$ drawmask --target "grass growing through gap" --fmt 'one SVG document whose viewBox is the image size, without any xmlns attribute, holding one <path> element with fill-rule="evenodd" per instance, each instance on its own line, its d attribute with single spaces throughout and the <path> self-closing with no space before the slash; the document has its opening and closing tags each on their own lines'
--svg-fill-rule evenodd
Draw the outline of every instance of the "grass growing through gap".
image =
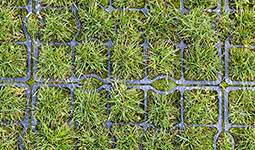
<svg viewBox="0 0 255 150">
<path fill-rule="evenodd" d="M 104 127 L 102 126 L 98 126 L 98 127 L 92 130 L 91 129 L 79 128 L 75 129 L 77 137 L 79 138 L 78 148 L 81 149 L 111 149 L 113 144 L 110 132 Z"/>
<path fill-rule="evenodd" d="M 180 42 L 180 38 L 178 37 L 176 28 L 178 24 L 176 19 L 181 16 L 177 9 L 179 5 L 178 6 L 172 1 L 168 2 L 158 1 L 150 1 L 148 2 L 148 6 L 150 9 L 149 13 L 148 11 L 148 16 L 145 17 L 145 22 L 142 27 L 145 31 L 145 35 L 148 42 L 151 44 L 161 39 L 165 39 L 170 40 L 177 44 Z M 165 4 L 169 4 L 170 5 L 165 5 Z"/>
<path fill-rule="evenodd" d="M 224 132 L 222 132 L 219 136 L 219 137 L 216 144 L 217 149 L 221 149 L 232 150 L 231 147 L 232 143 L 230 137 Z"/>
<path fill-rule="evenodd" d="M 29 132 L 28 133 L 24 139 L 26 139 L 27 144 L 27 148 L 32 149 L 74 149 L 77 143 L 77 137 L 74 130 L 71 128 L 66 124 L 58 124 L 60 125 L 54 124 L 42 123 L 38 125 L 37 124 L 36 130 L 37 128 L 37 133 Z"/>
<path fill-rule="evenodd" d="M 230 43 L 234 45 L 243 45 L 247 47 L 248 46 L 255 45 L 255 36 L 253 30 L 254 32 L 255 26 L 254 28 L 255 24 L 254 21 L 255 21 L 254 17 L 255 13 L 254 11 L 255 9 L 251 10 L 247 10 L 250 8 L 246 6 L 247 7 L 237 7 L 238 10 L 237 10 L 230 14 L 231 21 L 231 25 L 233 25 L 233 34 L 231 38 L 230 39 Z M 241 11 L 238 11 L 239 10 Z"/>
<path fill-rule="evenodd" d="M 255 1 L 253 0 L 246 1 L 238 0 L 230 0 L 229 3 L 230 8 L 234 10 L 243 9 L 247 8 L 245 9 L 247 10 L 255 10 Z"/>
<path fill-rule="evenodd" d="M 116 140 L 115 145 L 116 143 L 116 149 L 139 149 L 139 139 L 141 136 L 143 132 L 143 129 L 141 127 L 137 126 L 123 125 L 125 126 L 113 126 L 111 129 L 111 131 Z"/>
<path fill-rule="evenodd" d="M 38 0 L 41 6 L 45 6 L 56 7 L 71 7 L 73 5 L 73 1 L 71 0 L 53 0 L 55 1 L 49 0 Z"/>
<path fill-rule="evenodd" d="M 178 145 L 177 136 L 179 135 L 180 131 L 177 129 L 172 130 L 168 132 L 162 131 L 157 131 L 151 127 L 150 126 L 142 136 L 141 141 L 141 148 L 144 149 L 177 149 L 177 143 Z"/>
<path fill-rule="evenodd" d="M 0 12 L 1 20 L 0 24 L 1 28 L 0 37 L 0 42 L 3 43 L 7 43 L 21 41 L 25 41 L 25 36 L 22 30 L 22 21 L 23 19 L 21 15 L 21 11 L 17 9 L 11 9 L 9 4 L 7 6 L 3 4 L 2 6 L 0 3 Z"/>
<path fill-rule="evenodd" d="M 112 7 L 119 8 L 127 8 L 125 9 L 132 8 L 143 8 L 144 6 L 144 0 L 130 0 L 132 1 L 128 0 L 114 0 L 112 4 L 114 6 Z"/>
<path fill-rule="evenodd" d="M 203 12 L 199 9 L 195 9 L 191 11 L 184 14 L 183 19 L 180 19 L 180 25 L 177 27 L 179 32 L 179 36 L 183 38 L 185 43 L 189 45 L 184 49 L 184 75 L 185 79 L 190 80 L 196 80 L 211 81 L 216 80 L 218 74 L 220 76 L 220 70 L 222 70 L 222 66 L 220 64 L 220 56 L 218 56 L 218 50 L 214 48 L 218 42 L 218 38 L 217 37 L 218 33 L 212 29 L 213 22 L 216 17 L 216 14 L 211 14 Z"/>
<path fill-rule="evenodd" d="M 192 126 L 194 127 L 186 127 L 179 137 L 180 149 L 213 149 L 213 141 L 212 141 L 214 137 L 217 132 L 217 130 L 216 128 L 202 127 L 196 127 Z"/>
<path fill-rule="evenodd" d="M 151 43 L 161 39 L 165 39 L 170 40 L 177 44 L 182 40 L 188 45 L 184 50 L 184 76 L 186 80 L 199 80 L 208 81 L 217 80 L 217 75 L 221 75 L 220 70 L 222 70 L 222 66 L 220 64 L 220 56 L 218 56 L 218 50 L 214 48 L 218 42 L 218 35 L 217 31 L 212 29 L 213 24 L 216 17 L 216 13 L 209 13 L 201 11 L 202 7 L 197 7 L 186 13 L 182 15 L 172 7 L 168 6 L 164 6 L 163 3 L 151 2 L 150 4 L 152 8 L 150 12 L 148 17 L 145 22 L 144 28 L 148 30 L 145 34 L 148 40 Z M 174 68 L 181 63 L 177 61 L 173 61 L 175 62 L 169 63 L 175 67 L 168 66 Z M 166 60 L 174 60 L 173 58 L 177 59 L 178 53 L 177 51 L 174 56 Z M 171 52 L 174 53 L 175 48 L 171 48 Z"/>
</svg>

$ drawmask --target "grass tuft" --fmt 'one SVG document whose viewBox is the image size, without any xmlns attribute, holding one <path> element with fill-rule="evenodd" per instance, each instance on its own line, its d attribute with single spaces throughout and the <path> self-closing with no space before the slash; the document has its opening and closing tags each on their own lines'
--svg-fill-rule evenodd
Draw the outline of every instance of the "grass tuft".
<svg viewBox="0 0 255 150">
<path fill-rule="evenodd" d="M 25 95 L 26 90 L 27 89 L 18 87 L 12 86 L 4 86 L 0 87 L 0 98 L 1 96 L 0 105 L 0 122 L 10 121 L 15 122 L 19 122 L 23 121 L 24 117 L 26 113 L 26 104 L 28 100 L 27 99 Z"/>
<path fill-rule="evenodd" d="M 196 124 L 206 125 L 207 124 L 216 124 L 218 119 L 218 101 L 217 94 L 215 91 L 203 90 L 193 90 L 189 91 L 185 91 L 184 94 L 184 122 L 189 125 Z"/>
<path fill-rule="evenodd" d="M 217 130 L 216 128 L 202 127 L 197 127 L 191 126 L 193 127 L 186 127 L 179 137 L 180 149 L 213 149 L 213 139 L 217 132 Z"/>
<path fill-rule="evenodd" d="M 151 127 L 149 127 L 143 135 L 141 141 L 141 148 L 144 149 L 176 149 L 177 143 L 177 137 L 180 132 L 181 131 L 175 130 L 171 130 L 170 132 L 158 131 L 155 130 Z"/>
<path fill-rule="evenodd" d="M 96 126 L 99 126 L 107 120 L 107 110 L 106 106 L 107 102 L 106 91 L 101 91 L 96 93 L 90 92 L 88 93 L 83 91 L 83 90 L 78 89 L 74 91 L 74 95 L 75 95 L 73 102 L 74 112 L 73 116 L 74 121 L 78 122 L 80 125 L 88 129 L 90 129 Z"/>
<path fill-rule="evenodd" d="M 75 63 L 74 61 L 75 75 L 78 79 L 79 78 L 83 75 L 90 73 L 96 74 L 103 78 L 104 78 L 107 76 L 108 66 L 108 53 L 109 49 L 104 45 L 98 42 L 99 41 L 88 41 L 78 45 L 75 50 Z"/>
<path fill-rule="evenodd" d="M 116 148 L 119 149 L 139 149 L 139 139 L 141 136 L 143 132 L 143 129 L 141 127 L 137 126 L 123 125 L 125 126 L 113 126 L 111 129 L 111 133 L 112 131 L 114 138 L 115 136 L 116 144 Z"/>
<path fill-rule="evenodd" d="M 254 105 L 255 105 L 254 101 L 254 97 L 255 91 L 251 90 L 239 90 L 235 91 L 231 91 L 229 94 L 228 103 L 229 101 L 229 105 L 228 112 L 229 110 L 228 119 L 231 124 L 244 125 L 254 125 L 255 123 L 255 116 Z"/>
<path fill-rule="evenodd" d="M 91 37 L 97 38 L 103 42 L 106 42 L 114 33 L 114 31 L 115 25 L 111 15 L 109 15 L 106 11 L 96 5 L 98 4 L 94 2 L 92 2 L 78 10 L 77 15 L 81 23 L 81 31 L 76 38 L 77 41 L 87 40 L 85 39 L 89 38 L 93 38 Z"/>
<path fill-rule="evenodd" d="M 21 133 L 23 129 L 22 125 L 20 124 L 0 124 L 0 149 L 19 149 L 18 146 L 19 141 L 18 140 Z"/>
<path fill-rule="evenodd" d="M 216 142 L 217 149 L 218 149 L 233 150 L 231 149 L 232 143 L 230 137 L 231 136 L 229 136 L 224 132 L 222 132 L 219 136 L 217 140 L 217 144 Z"/>
<path fill-rule="evenodd" d="M 174 92 L 168 95 L 164 94 L 161 95 L 154 92 L 149 91 L 148 96 L 147 104 L 147 108 L 148 122 L 152 124 L 154 126 L 159 129 L 170 129 L 181 122 L 180 120 L 181 114 L 180 101 L 180 97 L 179 92 Z"/>
<path fill-rule="evenodd" d="M 45 125 L 52 125 L 50 124 L 57 125 L 62 125 L 68 121 L 70 117 L 71 108 L 70 102 L 71 104 L 70 97 L 70 91 L 67 89 L 56 87 L 51 87 L 45 86 L 47 87 L 41 87 L 37 89 L 36 101 L 36 105 L 34 109 L 35 111 L 35 116 L 34 114 L 35 121 L 38 121 L 42 123 L 45 123 Z"/>
<path fill-rule="evenodd" d="M 79 138 L 78 148 L 81 149 L 111 149 L 113 143 L 112 140 L 110 132 L 104 127 L 103 126 L 99 126 L 93 130 L 90 129 L 80 128 L 75 129 L 77 137 Z"/>
<path fill-rule="evenodd" d="M 15 78 L 20 77 L 24 77 L 26 76 L 27 64 L 28 54 L 27 56 L 26 47 L 23 45 L 18 45 L 7 43 L 9 44 L 0 44 L 0 77 L 5 78 L 3 77 Z"/>
<path fill-rule="evenodd" d="M 120 122 L 133 123 L 141 123 L 143 120 L 144 113 L 143 106 L 144 106 L 143 101 L 144 101 L 143 96 L 143 92 L 134 88 L 130 89 L 126 88 L 126 86 L 124 85 L 119 85 L 121 86 L 117 86 L 110 91 L 110 101 L 109 99 L 110 105 L 110 110 L 109 119 L 110 121 L 120 123 Z"/>
<path fill-rule="evenodd" d="M 41 45 L 38 49 L 38 54 L 37 65 L 35 66 L 37 70 L 37 74 L 36 75 L 40 78 L 48 78 L 61 79 L 65 79 L 70 77 L 72 73 L 72 51 L 70 47 L 65 45 L 58 46 L 48 45 Z"/>
<path fill-rule="evenodd" d="M 148 75 L 150 79 L 152 79 L 160 75 L 164 75 L 172 77 L 177 80 L 180 78 L 181 72 L 180 68 L 181 66 L 181 60 L 180 49 L 176 46 L 175 46 L 170 42 L 162 41 L 158 41 L 158 42 L 150 47 L 148 51 Z"/>
<path fill-rule="evenodd" d="M 75 17 L 72 13 L 73 12 L 65 7 L 62 9 L 44 9 L 40 11 L 40 15 L 42 16 L 44 23 L 43 21 L 43 26 L 39 31 L 40 34 L 39 39 L 42 42 L 70 42 L 73 38 L 78 30 L 77 28 L 78 24 L 78 23 Z"/>
<path fill-rule="evenodd" d="M 235 149 L 244 150 L 250 149 L 254 149 L 255 147 L 255 143 L 253 139 L 255 138 L 255 129 L 253 128 L 231 128 L 229 132 L 233 137 L 235 141 Z"/>
<path fill-rule="evenodd" d="M 0 25 L 1 29 L 0 36 L 0 43 L 7 43 L 21 41 L 25 41 L 26 38 L 24 33 L 22 30 L 22 21 L 23 19 L 21 13 L 22 15 L 22 11 L 21 10 L 13 9 L 10 8 L 10 4 L 6 5 L 0 4 L 0 21 L 1 19 Z"/>
<path fill-rule="evenodd" d="M 184 0 L 184 4 L 185 8 L 193 10 L 192 9 L 200 8 L 202 10 L 215 9 L 218 5 L 219 0 Z"/>
<path fill-rule="evenodd" d="M 231 80 L 236 81 L 254 81 L 255 79 L 255 64 L 253 60 L 255 59 L 255 49 L 253 48 L 241 48 L 232 47 L 229 51 L 229 76 Z"/>
<path fill-rule="evenodd" d="M 143 8 L 144 6 L 144 0 L 113 0 L 113 4 L 112 2 L 113 7 L 118 8 L 127 8 L 125 9 L 132 8 Z"/>
<path fill-rule="evenodd" d="M 76 147 L 77 141 L 76 132 L 66 124 L 58 125 L 54 124 L 42 123 L 36 126 L 37 133 L 30 133 L 29 137 L 26 137 L 26 139 L 29 143 L 29 149 L 74 149 L 75 145 Z"/>
</svg>

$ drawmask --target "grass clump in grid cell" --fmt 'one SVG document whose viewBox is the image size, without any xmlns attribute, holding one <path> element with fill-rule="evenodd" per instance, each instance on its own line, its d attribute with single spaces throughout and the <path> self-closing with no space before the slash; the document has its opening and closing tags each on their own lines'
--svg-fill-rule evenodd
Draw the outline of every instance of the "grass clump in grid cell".
<svg viewBox="0 0 255 150">
<path fill-rule="evenodd" d="M 177 30 L 178 20 L 175 19 L 182 17 L 180 13 L 177 9 L 165 4 L 164 2 L 154 1 L 148 1 L 148 6 L 150 9 L 147 16 L 144 17 L 144 23 L 142 27 L 145 33 L 145 36 L 148 43 L 152 44 L 157 41 L 161 39 L 165 39 L 173 41 L 176 45 L 180 42 L 180 38 L 178 37 Z M 170 5 L 174 3 L 175 2 L 169 2 Z"/>
<path fill-rule="evenodd" d="M 145 41 L 144 40 L 141 35 L 145 32 L 140 32 L 139 29 L 143 26 L 144 22 L 143 17 L 144 19 L 144 14 L 140 12 L 134 11 L 114 11 L 112 14 L 114 20 L 117 25 L 116 33 L 113 36 L 111 41 L 112 41 L 114 45 L 117 45 L 122 44 L 128 47 L 128 46 L 133 44 L 133 43 L 137 44 L 141 44 Z"/>
<path fill-rule="evenodd" d="M 178 136 L 180 132 L 178 129 L 170 130 L 169 132 L 163 131 L 157 131 L 151 127 L 149 127 L 143 135 L 141 139 L 141 148 L 144 149 L 174 149 L 178 148 L 176 146 L 178 139 L 177 141 L 177 136 Z"/>
<path fill-rule="evenodd" d="M 83 127 L 87 129 L 90 129 L 96 127 L 94 126 L 99 126 L 107 120 L 107 108 L 106 106 L 107 102 L 106 91 L 92 92 L 86 92 L 80 89 L 75 89 L 74 94 L 74 99 L 72 103 L 73 105 L 74 114 L 73 115 L 73 120 Z"/>
<path fill-rule="evenodd" d="M 71 103 L 70 96 L 70 92 L 68 89 L 57 87 L 51 87 L 45 86 L 47 87 L 41 87 L 37 89 L 36 98 L 36 102 L 34 110 L 35 114 L 34 115 L 35 122 L 46 123 L 43 125 L 48 125 L 52 124 L 57 126 L 58 125 L 62 125 L 66 123 L 70 118 L 71 105 L 69 104 Z"/>
<path fill-rule="evenodd" d="M 74 129 L 79 140 L 79 142 L 77 145 L 79 149 L 111 149 L 112 147 L 113 142 L 112 139 L 110 132 L 103 126 L 98 126 L 97 128 L 93 129 L 87 129 L 86 127 L 82 128 L 77 127 L 77 128 Z"/>
<path fill-rule="evenodd" d="M 229 134 L 227 134 L 224 132 L 222 132 L 219 136 L 216 143 L 216 148 L 218 149 L 233 150 L 231 148 L 232 144 Z"/>
<path fill-rule="evenodd" d="M 204 40 L 202 47 L 199 43 L 188 46 L 184 51 L 184 78 L 187 80 L 193 80 L 200 81 L 198 80 L 208 81 L 212 81 L 217 80 L 217 76 L 222 75 L 221 71 L 223 66 L 220 64 L 222 56 L 218 56 L 219 50 L 215 49 L 214 47 L 215 45 L 210 43 L 206 43 Z"/>
<path fill-rule="evenodd" d="M 254 48 L 239 48 L 233 47 L 229 49 L 229 78 L 233 81 L 254 81 L 255 79 L 255 65 L 254 61 L 255 57 L 255 53 Z"/>
<path fill-rule="evenodd" d="M 115 46 L 112 48 L 111 65 L 111 76 L 115 79 L 142 79 L 144 76 L 144 72 L 145 68 L 144 63 L 144 57 L 145 51 L 144 53 L 144 48 L 140 46 L 138 46 L 133 43 L 133 44 L 127 46 L 124 44 L 119 44 Z"/>
<path fill-rule="evenodd" d="M 67 125 L 66 123 L 64 124 L 57 124 L 59 125 L 52 123 L 41 123 L 36 126 L 37 133 L 28 130 L 26 135 L 25 133 L 24 144 L 22 145 L 26 145 L 27 148 L 32 149 L 74 149 L 77 143 L 77 138 L 75 130 Z"/>
<path fill-rule="evenodd" d="M 112 0 L 112 6 L 116 8 L 143 8 L 144 6 L 144 0 Z"/>
<path fill-rule="evenodd" d="M 71 47 L 64 45 L 59 46 L 47 45 L 42 45 L 38 47 L 38 54 L 37 65 L 35 66 L 37 70 L 37 71 L 36 75 L 40 78 L 48 78 L 61 79 L 65 79 L 70 77 L 72 73 L 72 52 Z"/>
<path fill-rule="evenodd" d="M 0 124 L 0 149 L 19 149 L 18 147 L 19 141 L 19 137 L 23 129 L 23 126 L 20 124 Z"/>
<path fill-rule="evenodd" d="M 150 123 L 157 128 L 162 130 L 169 130 L 180 123 L 181 112 L 180 101 L 180 93 L 176 91 L 170 94 L 158 94 L 154 92 L 150 91 L 148 92 L 147 105 L 147 112 L 148 122 Z"/>
<path fill-rule="evenodd" d="M 78 0 L 80 1 L 76 1 L 76 4 L 78 8 L 90 7 L 94 6 L 98 6 L 99 4 L 105 8 L 107 8 L 109 5 L 109 0 L 92 0 L 94 1 L 88 0 Z"/>
<path fill-rule="evenodd" d="M 254 15 L 255 17 L 255 12 L 253 11 L 249 11 L 240 9 L 242 10 L 238 11 L 234 11 L 234 12 L 230 14 L 231 21 L 226 20 L 224 21 L 230 22 L 231 25 L 233 25 L 233 30 L 232 35 L 229 41 L 230 41 L 231 44 L 236 45 L 243 45 L 246 47 L 253 45 L 255 45 L 255 36 L 254 32 L 255 28 L 255 20 Z"/>
<path fill-rule="evenodd" d="M 42 42 L 66 42 L 70 42 L 73 38 L 78 30 L 77 25 L 78 27 L 78 22 L 72 12 L 72 11 L 67 8 L 64 8 L 60 9 L 42 9 L 40 12 L 40 14 L 43 20 L 43 22 L 42 26 L 39 30 L 39 35 L 40 33 L 39 40 Z"/>
<path fill-rule="evenodd" d="M 0 2 L 0 6 L 7 6 L 7 7 L 10 6 L 26 6 L 28 4 L 28 0 L 10 0 L 6 1 L 2 1 Z M 2 8 L 4 7 L 0 7 Z"/>
<path fill-rule="evenodd" d="M 178 141 L 180 149 L 213 149 L 213 139 L 217 132 L 217 129 L 203 126 L 198 126 L 200 127 L 191 126 L 193 127 L 185 127 L 183 133 L 182 131 L 179 137 L 179 141 Z"/>
<path fill-rule="evenodd" d="M 143 92 L 134 88 L 129 89 L 124 85 L 119 85 L 121 86 L 116 86 L 116 88 L 112 88 L 110 91 L 110 97 L 109 101 L 110 105 L 110 109 L 109 120 L 113 122 L 120 123 L 139 123 L 143 122 L 144 113 L 143 106 L 144 108 L 143 100 L 144 102 Z"/>
<path fill-rule="evenodd" d="M 114 146 L 118 149 L 139 149 L 139 138 L 142 136 L 143 130 L 144 129 L 138 126 L 123 125 L 119 126 L 116 125 L 111 127 L 111 131 L 114 137 L 115 137 L 116 143 L 115 141 L 116 146 Z"/>
<path fill-rule="evenodd" d="M 64 7 L 68 8 L 66 7 L 71 7 L 74 3 L 74 1 L 72 0 L 53 0 L 55 1 L 51 0 L 38 0 L 41 6 L 54 7 Z"/>
<path fill-rule="evenodd" d="M 192 90 L 188 91 L 185 91 L 184 94 L 184 122 L 189 125 L 199 124 L 203 125 L 210 124 L 216 124 L 218 121 L 218 99 L 217 94 L 215 91 L 205 90 Z"/>
<path fill-rule="evenodd" d="M 108 62 L 109 56 L 108 58 L 109 49 L 104 45 L 95 40 L 90 40 L 82 43 L 75 47 L 75 63 L 74 61 L 75 75 L 78 79 L 79 78 L 84 75 L 89 74 L 96 74 L 103 78 L 106 78 L 108 69 Z"/>
<path fill-rule="evenodd" d="M 201 11 L 205 10 L 214 9 L 218 6 L 219 6 L 218 2 L 220 1 L 218 0 L 184 0 L 184 4 L 185 8 L 190 9 L 190 10 L 198 8 L 202 10 Z"/>
<path fill-rule="evenodd" d="M 255 147 L 255 140 L 254 142 L 255 134 L 255 128 L 231 128 L 229 131 L 229 133 L 233 136 L 235 143 L 235 149 L 245 150 L 246 149 L 254 149 Z"/>
<path fill-rule="evenodd" d="M 231 91 L 229 94 L 228 99 L 229 104 L 228 105 L 228 119 L 230 124 L 241 125 L 254 125 L 255 123 L 255 113 L 254 105 L 255 105 L 254 101 L 254 97 L 255 91 L 253 90 L 239 90 L 235 91 Z"/>
<path fill-rule="evenodd" d="M 26 113 L 26 104 L 28 100 L 27 99 L 25 95 L 26 89 L 24 88 L 12 86 L 4 86 L 0 87 L 0 98 L 1 96 L 0 105 L 0 122 L 4 122 L 8 121 L 15 122 L 19 122 L 23 121 L 24 118 Z"/>
<path fill-rule="evenodd" d="M 246 1 L 242 0 L 229 0 L 229 7 L 234 10 L 235 10 L 235 11 L 244 9 L 245 10 L 254 11 L 255 9 L 255 1 L 253 0 L 244 0 Z"/>
<path fill-rule="evenodd" d="M 15 9 L 11 9 L 10 6 L 10 4 L 7 4 L 7 6 L 0 4 L 0 18 L 1 20 L 0 25 L 1 29 L 0 36 L 0 43 L 7 43 L 21 41 L 25 41 L 26 39 L 26 37 L 22 29 L 22 22 L 24 14 L 27 13 L 24 9 L 24 11 L 25 13 L 22 12 L 22 10 Z"/>
<path fill-rule="evenodd" d="M 26 51 L 26 46 L 22 45 L 13 44 L 9 43 L 7 44 L 1 43 L 0 46 L 0 77 L 5 78 L 3 77 L 14 78 L 19 78 L 24 77 L 26 76 L 27 64 L 28 55 Z"/>
<path fill-rule="evenodd" d="M 78 10 L 77 15 L 81 23 L 81 29 L 76 39 L 78 41 L 86 40 L 88 38 L 93 38 L 91 37 L 98 38 L 100 41 L 105 42 L 111 38 L 114 33 L 115 25 L 111 15 L 108 14 L 107 11 L 106 11 L 101 8 L 97 6 L 97 3 L 92 2 L 87 5 L 83 7 Z"/>
<path fill-rule="evenodd" d="M 180 15 L 176 16 L 175 21 L 177 22 L 176 31 L 178 35 L 179 36 L 183 39 L 185 43 L 193 46 L 194 44 L 198 44 L 202 45 L 203 43 L 202 42 L 206 43 L 210 43 L 214 45 L 218 42 L 218 38 L 217 37 L 219 33 L 218 33 L 213 29 L 212 28 L 214 21 L 217 17 L 216 13 L 212 13 L 202 12 L 199 7 L 198 8 L 188 12 L 183 15 Z"/>
<path fill-rule="evenodd" d="M 180 49 L 176 46 L 171 43 L 171 42 L 161 40 L 163 41 L 159 41 L 153 45 L 150 46 L 148 50 L 148 76 L 151 80 L 152 79 L 160 75 L 165 75 L 173 78 L 177 80 L 180 79 L 181 71 L 181 60 Z"/>
</svg>

